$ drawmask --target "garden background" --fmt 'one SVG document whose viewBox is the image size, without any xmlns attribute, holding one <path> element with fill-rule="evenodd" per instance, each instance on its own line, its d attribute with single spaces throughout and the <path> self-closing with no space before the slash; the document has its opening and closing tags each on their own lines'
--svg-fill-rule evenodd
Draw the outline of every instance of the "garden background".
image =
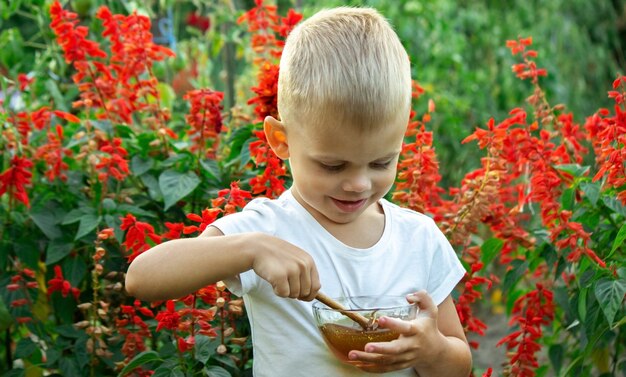
<svg viewBox="0 0 626 377">
<path fill-rule="evenodd" d="M 267 148 L 259 123 L 265 115 L 275 114 L 275 86 L 282 41 L 296 23 L 323 7 L 347 4 L 374 6 L 390 19 L 411 57 L 415 82 L 414 111 L 399 167 L 399 179 L 389 196 L 394 202 L 432 215 L 454 246 L 469 272 L 455 295 L 459 314 L 474 348 L 476 375 L 539 376 L 626 376 L 626 342 L 624 297 L 626 292 L 626 166 L 626 78 L 626 6 L 618 0 L 450 1 L 212 1 L 204 1 L 0 0 L 0 8 L 0 310 L 0 374 L 11 376 L 63 375 L 244 376 L 250 374 L 252 351 L 243 303 L 217 284 L 175 301 L 143 303 L 125 295 L 123 284 L 128 262 L 153 245 L 168 239 L 195 236 L 216 218 L 237 211 L 254 196 L 278 196 L 289 184 L 288 170 Z"/>
</svg>

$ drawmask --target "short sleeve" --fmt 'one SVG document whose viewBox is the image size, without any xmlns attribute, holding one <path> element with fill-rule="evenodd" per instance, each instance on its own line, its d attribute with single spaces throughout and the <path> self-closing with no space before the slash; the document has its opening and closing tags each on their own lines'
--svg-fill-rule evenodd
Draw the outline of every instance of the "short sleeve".
<svg viewBox="0 0 626 377">
<path fill-rule="evenodd" d="M 275 234 L 273 218 L 274 214 L 267 205 L 270 201 L 264 198 L 260 198 L 252 201 L 240 212 L 228 215 L 214 221 L 211 225 L 221 231 L 224 235 L 228 235 L 252 232 L 260 232 L 270 234 Z M 224 282 L 230 291 L 237 296 L 242 296 L 247 293 L 259 284 L 261 280 L 252 269 L 239 274 L 239 280 L 235 277 L 224 279 Z"/>
<path fill-rule="evenodd" d="M 428 283 L 427 290 L 436 305 L 441 304 L 452 291 L 465 274 L 465 270 L 454 250 L 447 239 L 439 229 L 433 222 L 433 229 L 431 233 L 431 240 L 433 253 L 432 256 L 430 276 Z"/>
</svg>

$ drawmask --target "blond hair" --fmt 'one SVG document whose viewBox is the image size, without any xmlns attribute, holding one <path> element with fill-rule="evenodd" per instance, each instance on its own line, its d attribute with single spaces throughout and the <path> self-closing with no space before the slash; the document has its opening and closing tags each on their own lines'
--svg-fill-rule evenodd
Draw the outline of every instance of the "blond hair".
<svg viewBox="0 0 626 377">
<path fill-rule="evenodd" d="M 391 26 L 374 8 L 364 8 L 339 7 L 320 11 L 296 27 L 287 39 L 281 59 L 278 86 L 278 108 L 281 119 L 287 126 L 304 122 L 321 126 L 328 124 L 346 123 L 367 130 L 375 129 L 387 122 L 409 117 L 411 97 L 411 77 L 409 57 Z"/>
</svg>

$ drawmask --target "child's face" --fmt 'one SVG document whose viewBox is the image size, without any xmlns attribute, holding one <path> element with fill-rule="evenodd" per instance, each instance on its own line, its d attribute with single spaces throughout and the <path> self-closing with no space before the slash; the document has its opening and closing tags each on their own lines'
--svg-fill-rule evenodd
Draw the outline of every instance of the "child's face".
<svg viewBox="0 0 626 377">
<path fill-rule="evenodd" d="M 321 223 L 327 222 L 345 224 L 355 220 L 368 209 L 378 211 L 377 201 L 387 193 L 395 180 L 397 164 L 407 123 L 403 120 L 383 125 L 379 129 L 372 132 L 364 132 L 345 126 L 317 128 L 309 125 L 303 125 L 288 132 L 289 161 L 294 182 L 294 197 Z"/>
</svg>

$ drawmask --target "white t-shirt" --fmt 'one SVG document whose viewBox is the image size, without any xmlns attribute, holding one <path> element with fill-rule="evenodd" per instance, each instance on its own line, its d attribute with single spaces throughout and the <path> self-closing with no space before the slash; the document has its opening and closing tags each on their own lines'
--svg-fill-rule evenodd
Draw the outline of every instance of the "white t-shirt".
<svg viewBox="0 0 626 377">
<path fill-rule="evenodd" d="M 402 208 L 384 199 L 379 200 L 385 215 L 385 225 L 382 237 L 373 247 L 362 249 L 347 246 L 328 233 L 294 197 L 289 189 L 276 200 L 261 198 L 253 200 L 240 212 L 219 219 L 212 224 L 226 235 L 254 231 L 270 234 L 292 243 L 311 254 L 317 267 L 323 292 L 330 297 L 374 295 L 404 295 L 425 289 L 438 305 L 446 298 L 464 275 L 465 271 L 451 246 L 431 218 L 411 210 Z M 276 296 L 270 284 L 250 270 L 240 274 L 240 280 L 230 279 L 225 282 L 232 293 L 243 297 L 251 326 L 254 358 L 253 370 L 255 377 L 272 377 L 351 376 L 372 375 L 337 360 L 325 344 L 315 323 L 310 302 Z M 416 376 L 412 369 L 385 374 L 385 376 Z"/>
</svg>

